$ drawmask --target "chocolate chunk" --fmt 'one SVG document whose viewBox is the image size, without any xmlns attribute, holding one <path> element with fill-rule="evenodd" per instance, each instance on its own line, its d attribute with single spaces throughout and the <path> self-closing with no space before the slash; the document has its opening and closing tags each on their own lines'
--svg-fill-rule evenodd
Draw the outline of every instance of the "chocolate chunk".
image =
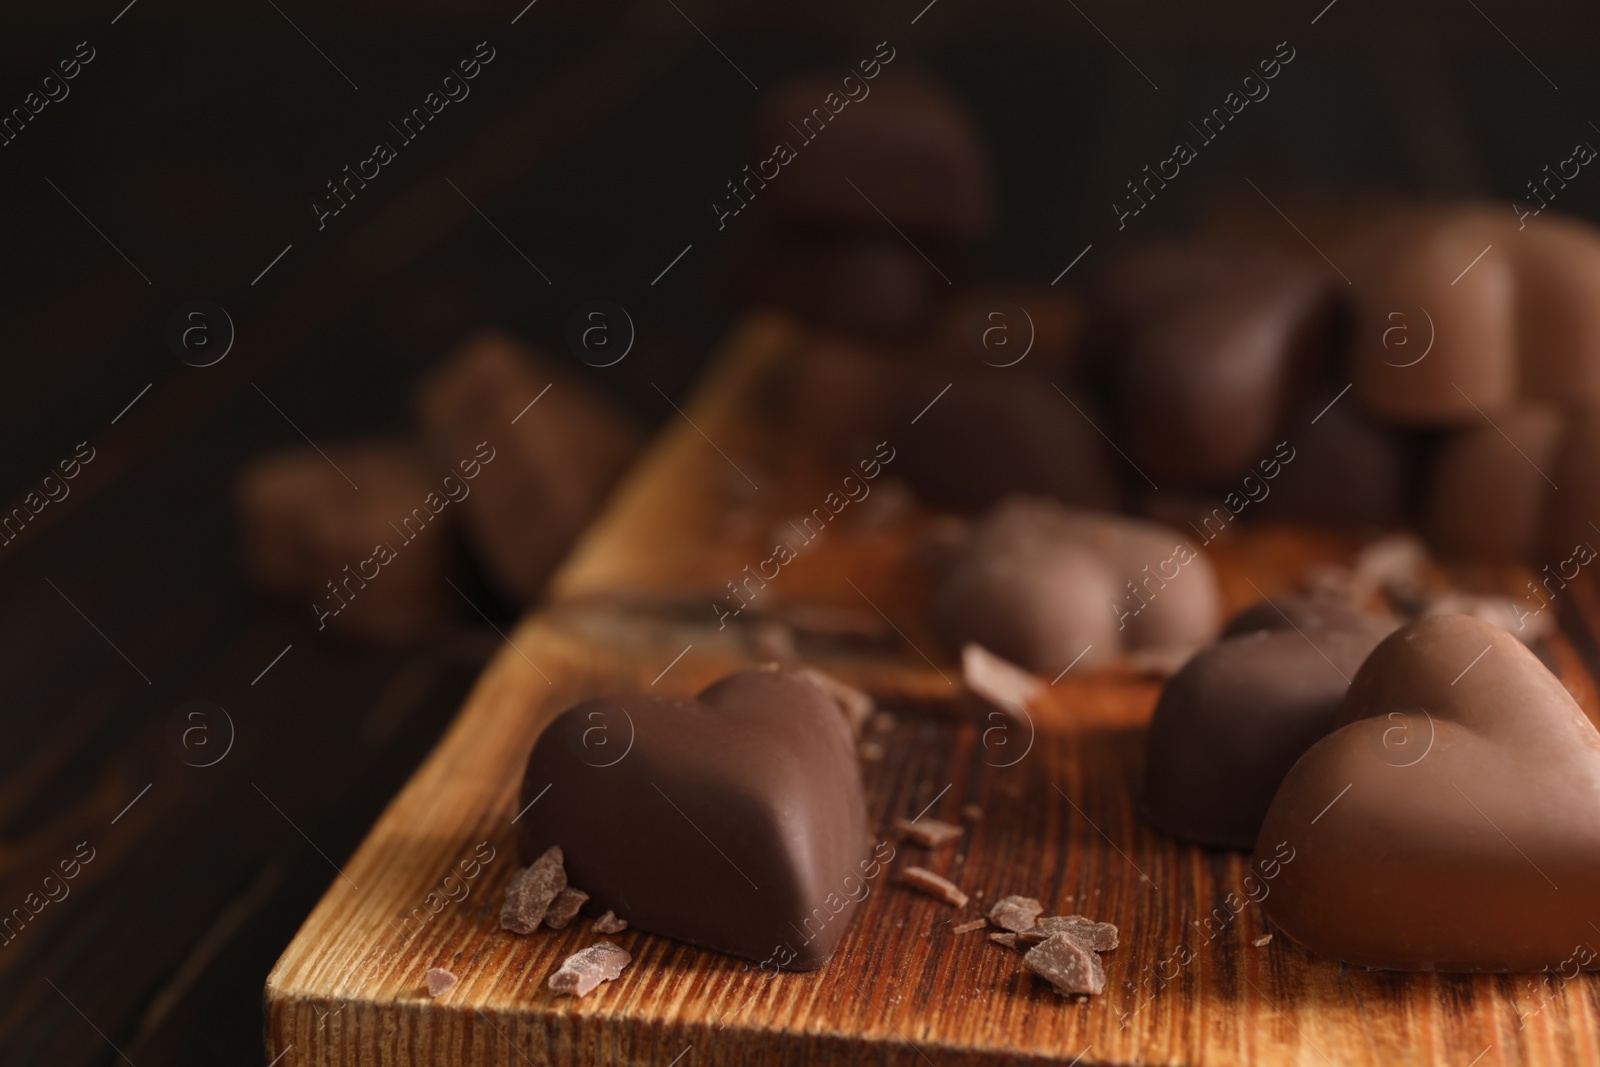
<svg viewBox="0 0 1600 1067">
<path fill-rule="evenodd" d="M 993 942 L 1004 946 L 1008 948 L 1016 948 L 1017 944 L 1017 934 L 1010 932 L 1004 933 L 991 933 L 988 938 Z"/>
<path fill-rule="evenodd" d="M 936 597 L 935 613 L 945 637 L 956 645 L 971 641 L 1043 677 L 1054 678 L 1076 662 L 1092 668 L 1122 652 L 1193 647 L 1210 639 L 1218 626 L 1220 599 L 1211 565 L 1178 533 L 1148 522 L 1067 509 L 1037 498 L 1014 498 L 997 507 L 980 525 Z"/>
<path fill-rule="evenodd" d="M 618 919 L 613 911 L 607 910 L 603 915 L 596 919 L 592 925 L 592 930 L 597 933 L 610 935 L 622 932 L 628 928 L 628 923 L 624 920 Z"/>
<path fill-rule="evenodd" d="M 433 967 L 427 970 L 425 976 L 429 997 L 437 997 L 455 986 L 458 982 L 458 977 L 445 968 Z"/>
<path fill-rule="evenodd" d="M 903 421 L 918 420 L 904 431 L 907 443 L 900 460 L 902 474 L 923 498 L 964 512 L 988 508 L 1013 492 L 1045 496 L 1068 505 L 1106 509 L 1119 507 L 1121 496 L 1110 462 L 1115 459 L 1094 427 L 1100 418 L 1087 396 L 1068 390 L 1079 410 L 1049 386 L 1027 377 L 956 377 L 946 373 L 903 400 Z"/>
<path fill-rule="evenodd" d="M 1031 929 L 1045 909 L 1042 903 L 1033 898 L 1016 895 L 1009 895 L 996 902 L 991 908 L 988 914 L 989 919 L 1006 930 L 1016 933 Z"/>
<path fill-rule="evenodd" d="M 1327 957 L 1362 966 L 1397 970 L 1515 972 L 1595 967 L 1595 953 L 1575 960 L 1572 946 L 1593 943 L 1593 902 L 1600 899 L 1600 735 L 1559 681 L 1513 635 L 1468 616 L 1434 616 L 1407 625 L 1380 643 L 1355 675 L 1338 718 L 1340 728 L 1310 749 L 1287 775 L 1266 817 L 1255 853 L 1254 873 L 1272 887 L 1263 904 L 1274 924 L 1302 944 Z"/>
<path fill-rule="evenodd" d="M 955 925 L 952 929 L 952 933 L 958 935 L 967 933 L 982 929 L 988 925 L 988 921 L 982 918 L 978 918 L 967 922 Z"/>
<path fill-rule="evenodd" d="M 418 418 L 428 443 L 439 462 L 478 472 L 459 492 L 468 540 L 505 593 L 524 603 L 531 601 L 578 531 L 589 521 L 637 450 L 641 440 L 637 429 L 576 379 L 510 337 L 485 333 L 469 340 L 420 386 L 416 399 Z"/>
<path fill-rule="evenodd" d="M 908 866 L 900 871 L 900 881 L 942 901 L 960 908 L 966 906 L 970 898 L 952 882 L 942 876 L 918 866 Z"/>
<path fill-rule="evenodd" d="M 436 473 L 419 450 L 403 443 L 386 442 L 329 449 L 326 456 L 313 449 L 286 451 L 253 462 L 240 476 L 236 490 L 247 573 L 266 592 L 310 604 L 320 624 L 376 640 L 406 640 L 449 618 L 454 611 L 447 579 L 455 508 L 440 495 L 442 476 L 454 473 L 447 461 Z"/>
<path fill-rule="evenodd" d="M 895 820 L 895 829 L 902 837 L 906 837 L 927 848 L 933 849 L 942 847 L 960 838 L 964 831 L 961 826 L 930 818 L 922 818 L 915 821 L 904 819 Z"/>
<path fill-rule="evenodd" d="M 1064 995 L 1102 993 L 1105 982 L 1105 971 L 1096 954 L 1081 941 L 1066 934 L 1056 934 L 1028 950 L 1023 957 L 1023 965 L 1050 983 L 1057 993 Z"/>
<path fill-rule="evenodd" d="M 600 941 L 566 958 L 558 970 L 550 975 L 547 986 L 557 994 L 569 994 L 582 998 L 603 982 L 615 980 L 633 959 L 627 951 L 609 941 Z"/>
<path fill-rule="evenodd" d="M 503 929 L 520 934 L 529 934 L 535 931 L 544 920 L 552 903 L 567 887 L 567 878 L 563 864 L 564 857 L 561 847 L 551 845 L 529 866 L 517 870 L 508 884 L 500 916 L 500 924 Z"/>
<path fill-rule="evenodd" d="M 1095 952 L 1111 951 L 1119 946 L 1119 930 L 1114 924 L 1099 922 L 1080 915 L 1043 917 L 1031 927 L 1018 933 L 1019 941 L 1028 942 L 1043 941 L 1059 934 L 1073 938 Z"/>
<path fill-rule="evenodd" d="M 866 855 L 861 833 L 868 820 L 851 734 L 837 703 L 813 683 L 788 672 L 753 670 L 730 675 L 690 700 L 630 694 L 586 701 L 562 713 L 542 732 L 528 760 L 521 805 L 543 796 L 519 822 L 519 852 L 525 858 L 561 841 L 571 879 L 589 892 L 595 908 L 620 911 L 634 927 L 742 957 L 795 969 L 814 969 L 828 959 L 856 911 L 851 889 L 879 874 L 881 862 Z"/>
<path fill-rule="evenodd" d="M 587 893 L 569 886 L 561 890 L 549 905 L 544 920 L 545 925 L 554 930 L 564 929 L 576 916 L 588 898 Z"/>
<path fill-rule="evenodd" d="M 763 158 L 773 156 L 773 145 L 792 145 L 791 157 L 773 180 L 746 190 L 777 217 L 816 229 L 894 235 L 885 217 L 907 234 L 970 244 L 985 236 L 994 214 L 987 155 L 976 129 L 964 110 L 944 91 L 930 84 L 888 74 L 874 82 L 859 82 L 862 94 L 853 107 L 840 93 L 840 83 L 835 76 L 791 83 L 776 89 L 754 123 L 749 150 Z M 736 207 L 742 201 L 729 197 L 727 206 Z M 833 113 L 826 99 L 843 110 Z M 879 63 L 869 59 L 875 73 Z"/>
<path fill-rule="evenodd" d="M 1134 460 L 1157 481 L 1205 485 L 1238 478 L 1271 452 L 1285 407 L 1299 399 L 1309 372 L 1331 349 L 1337 278 L 1317 264 L 1267 251 L 1191 244 L 1154 246 L 1125 253 L 1106 272 L 1096 298 L 1101 356 L 1112 368 L 1127 448 Z"/>
<path fill-rule="evenodd" d="M 1269 944 L 1273 938 L 1273 934 L 1269 933 L 1253 939 L 1251 943 L 1253 947 L 1261 948 Z"/>
<path fill-rule="evenodd" d="M 1281 627 L 1236 634 L 1198 653 L 1165 684 L 1148 728 L 1143 811 L 1165 833 L 1200 844 L 1245 850 L 1253 848 L 1262 820 L 1284 776 L 1302 754 L 1331 730 L 1351 677 L 1388 628 L 1351 613 L 1342 620 L 1347 628 L 1332 628 L 1342 613 L 1322 605 L 1285 597 L 1283 613 L 1251 610 L 1249 618 L 1271 624 L 1275 615 Z M 1308 624 L 1321 621 L 1323 628 L 1288 628 L 1295 615 Z"/>
<path fill-rule="evenodd" d="M 1550 485 L 1540 471 L 1552 471 L 1562 429 L 1560 416 L 1553 408 L 1519 407 L 1495 413 L 1492 425 L 1484 423 L 1456 431 L 1443 443 L 1435 460 L 1427 517 L 1428 541 L 1443 555 L 1511 562 L 1532 558 L 1540 547 L 1546 500 Z"/>
</svg>

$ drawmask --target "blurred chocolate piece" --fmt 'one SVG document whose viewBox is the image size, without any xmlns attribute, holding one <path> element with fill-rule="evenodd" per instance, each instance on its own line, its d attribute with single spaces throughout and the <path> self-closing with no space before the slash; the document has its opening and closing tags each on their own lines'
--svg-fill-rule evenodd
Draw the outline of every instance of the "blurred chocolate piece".
<svg viewBox="0 0 1600 1067">
<path fill-rule="evenodd" d="M 1017 945 L 1017 934 L 1013 932 L 1007 932 L 1003 933 L 989 933 L 989 940 L 994 943 L 999 944 L 1005 947 L 1014 949 Z"/>
<path fill-rule="evenodd" d="M 894 227 L 916 239 L 937 238 L 970 245 L 985 237 L 994 214 L 986 152 L 970 117 L 944 92 L 927 84 L 887 74 L 875 65 L 876 80 L 853 77 L 854 93 L 833 77 L 793 83 L 774 90 L 755 122 L 749 150 L 769 158 L 781 144 L 794 156 L 759 191 L 742 189 L 780 218 L 815 227 L 894 237 Z"/>
<path fill-rule="evenodd" d="M 900 432 L 907 444 L 901 451 L 901 472 L 919 493 L 932 502 L 964 510 L 980 510 L 1013 493 L 1044 495 L 1068 505 L 1108 509 L 1118 507 L 1120 495 L 1104 442 L 1089 419 L 1097 417 L 1085 396 L 1075 396 L 1072 402 L 1030 376 L 994 369 L 981 374 L 934 382 L 900 396 L 903 423 L 916 422 Z"/>
<path fill-rule="evenodd" d="M 529 758 L 520 805 L 542 798 L 518 823 L 520 855 L 533 856 L 561 841 L 572 880 L 586 888 L 596 908 L 610 910 L 636 928 L 792 970 L 815 969 L 828 959 L 856 911 L 852 888 L 876 875 L 880 863 L 862 855 L 866 810 L 851 734 L 837 703 L 814 683 L 787 672 L 756 670 L 730 675 L 690 700 L 626 694 L 582 702 L 559 715 L 541 734 Z"/>
<path fill-rule="evenodd" d="M 455 506 L 446 496 L 441 480 L 448 468 L 435 477 L 419 450 L 397 442 L 328 448 L 326 456 L 313 449 L 286 451 L 254 461 L 239 476 L 236 493 L 247 574 L 256 585 L 275 595 L 304 600 L 320 625 L 380 640 L 405 640 L 450 617 L 454 609 L 446 579 Z"/>
<path fill-rule="evenodd" d="M 1273 252 L 1197 244 L 1155 245 L 1122 254 L 1106 271 L 1096 291 L 1101 357 L 1110 361 L 1119 417 L 1133 459 L 1157 480 L 1201 485 L 1234 479 L 1270 453 L 1285 408 L 1299 400 L 1307 382 L 1332 351 L 1337 310 L 1333 276 L 1320 266 Z"/>
<path fill-rule="evenodd" d="M 1043 677 L 1055 677 L 1075 661 L 1092 668 L 1124 652 L 1198 647 L 1215 636 L 1221 601 L 1210 564 L 1176 532 L 1138 520 L 1063 508 L 1046 500 L 1019 497 L 1002 503 L 983 520 L 935 598 L 935 614 L 942 633 L 951 644 L 975 643 Z"/>
<path fill-rule="evenodd" d="M 968 643 L 961 648 L 962 680 L 967 691 L 987 705 L 1020 719 L 1027 718 L 1026 707 L 1043 691 L 1044 683 L 1033 675 L 994 655 L 976 643 Z"/>
<path fill-rule="evenodd" d="M 1269 495 L 1259 501 L 1257 517 L 1293 520 L 1311 524 L 1347 528 L 1390 526 L 1407 518 L 1414 474 L 1416 445 L 1408 431 L 1378 424 L 1361 413 L 1352 395 L 1338 396 L 1340 386 L 1313 390 L 1308 401 L 1289 412 L 1281 433 L 1294 458 L 1282 465 L 1280 476 L 1268 486 Z"/>
<path fill-rule="evenodd" d="M 916 380 L 908 363 L 892 351 L 835 334 L 821 334 L 807 338 L 784 367 L 777 394 L 789 432 L 838 462 L 852 465 L 873 454 L 875 444 L 885 439 L 885 428 L 890 426 Z M 904 461 L 904 450 L 897 448 L 896 465 Z"/>
<path fill-rule="evenodd" d="M 1412 426 L 1469 425 L 1482 420 L 1481 411 L 1505 410 L 1517 399 L 1518 284 L 1510 243 L 1519 239 L 1500 209 L 1443 207 L 1387 218 L 1356 238 L 1349 254 L 1340 256 L 1352 280 L 1355 302 L 1352 348 L 1355 397 L 1366 412 L 1381 420 Z"/>
<path fill-rule="evenodd" d="M 1523 400 L 1567 407 L 1600 407 L 1600 298 L 1600 232 L 1588 222 L 1552 213 L 1543 214 L 1507 241 L 1516 269 L 1518 388 Z"/>
<path fill-rule="evenodd" d="M 983 929 L 988 926 L 988 920 L 981 918 L 972 920 L 956 925 L 952 927 L 952 934 L 959 935 L 972 932 Z"/>
<path fill-rule="evenodd" d="M 1594 901 L 1600 900 L 1600 735 L 1559 681 L 1513 635 L 1467 616 L 1435 616 L 1407 625 L 1378 645 L 1353 679 L 1338 719 L 1338 729 L 1311 748 L 1291 770 L 1269 809 L 1253 864 L 1272 887 L 1263 904 L 1274 923 L 1301 944 L 1328 958 L 1360 966 L 1408 971 L 1553 972 L 1568 974 L 1600 964 L 1592 949 Z"/>
<path fill-rule="evenodd" d="M 433 455 L 444 465 L 482 463 L 481 474 L 463 505 L 467 536 L 491 577 L 512 597 L 525 604 L 535 599 L 546 577 L 599 506 L 638 449 L 641 439 L 637 429 L 580 383 L 508 336 L 484 333 L 464 343 L 420 388 L 415 399 L 418 417 Z"/>
<path fill-rule="evenodd" d="M 572 922 L 588 899 L 589 894 L 568 886 L 559 892 L 549 905 L 544 918 L 544 924 L 551 929 L 558 930 L 563 929 Z"/>
<path fill-rule="evenodd" d="M 619 933 L 627 929 L 628 925 L 626 921 L 617 918 L 613 911 L 607 910 L 603 915 L 596 919 L 592 925 L 592 930 L 597 933 L 609 935 Z"/>
<path fill-rule="evenodd" d="M 905 340 L 925 334 L 933 325 L 940 300 L 945 297 L 949 285 L 939 272 L 892 232 L 858 238 L 816 234 L 806 230 L 769 232 L 768 228 L 755 228 L 741 235 L 733 254 L 733 297 L 740 304 L 779 307 L 825 329 L 882 340 Z M 926 249 L 929 255 L 955 269 L 956 259 L 937 246 Z"/>
<path fill-rule="evenodd" d="M 559 969 L 548 978 L 548 987 L 557 994 L 569 994 L 582 998 L 604 982 L 615 980 L 632 960 L 631 955 L 625 950 L 611 942 L 601 941 L 567 957 Z"/>
<path fill-rule="evenodd" d="M 1513 562 L 1534 557 L 1540 546 L 1546 499 L 1551 485 L 1543 472 L 1552 470 L 1562 428 L 1558 412 L 1550 408 L 1523 406 L 1492 414 L 1493 424 L 1486 421 L 1455 432 L 1442 444 L 1434 463 L 1427 518 L 1428 541 L 1443 555 Z"/>
<path fill-rule="evenodd" d="M 959 908 L 966 906 L 969 901 L 969 896 L 948 879 L 922 867 L 913 865 L 903 868 L 900 873 L 899 881 L 941 901 Z"/>
<path fill-rule="evenodd" d="M 425 978 L 429 996 L 436 998 L 455 986 L 458 982 L 458 977 L 446 969 L 433 966 L 426 971 Z"/>
<path fill-rule="evenodd" d="M 932 818 L 922 818 L 917 820 L 899 819 L 895 820 L 895 830 L 902 837 L 907 838 L 926 848 L 933 849 L 940 848 L 955 841 L 961 837 L 964 831 L 960 826 Z"/>
<path fill-rule="evenodd" d="M 1013 933 L 1019 933 L 1033 928 L 1045 909 L 1038 899 L 1012 894 L 1000 899 L 991 908 L 988 914 L 989 919 L 1004 929 Z"/>
<path fill-rule="evenodd" d="M 1375 619 L 1307 598 L 1283 597 L 1248 610 L 1227 627 L 1223 640 L 1195 655 L 1163 688 L 1147 732 L 1143 808 L 1151 823 L 1172 836 L 1208 846 L 1250 850 L 1279 783 L 1300 755 L 1330 731 L 1350 680 L 1364 659 L 1392 627 Z"/>
</svg>

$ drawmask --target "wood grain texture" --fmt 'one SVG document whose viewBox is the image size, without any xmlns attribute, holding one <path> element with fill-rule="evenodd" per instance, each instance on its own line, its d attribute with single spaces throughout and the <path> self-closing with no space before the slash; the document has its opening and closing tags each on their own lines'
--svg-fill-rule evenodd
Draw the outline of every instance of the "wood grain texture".
<svg viewBox="0 0 1600 1067">
<path fill-rule="evenodd" d="M 1242 892 L 1243 857 L 1182 845 L 1144 825 L 1136 812 L 1143 734 L 1159 685 L 1126 672 L 1067 673 L 1032 710 L 1032 722 L 1002 731 L 958 704 L 952 664 L 924 627 L 927 590 L 906 557 L 928 517 L 914 508 L 856 527 L 846 515 L 764 591 L 763 618 L 778 618 L 800 602 L 888 622 L 845 638 L 801 630 L 802 650 L 874 691 L 895 725 L 874 735 L 884 755 L 863 763 L 874 833 L 921 811 L 959 823 L 968 804 L 983 810 L 957 845 L 932 853 L 897 840 L 893 869 L 918 862 L 957 881 L 974 899 L 959 911 L 879 876 L 832 962 L 816 973 L 770 976 L 749 964 L 632 930 L 615 937 L 635 958 L 621 978 L 581 1001 L 550 996 L 544 981 L 566 955 L 596 940 L 587 923 L 521 938 L 498 929 L 500 893 L 514 866 L 511 822 L 522 764 L 543 723 L 581 696 L 639 685 L 688 694 L 754 656 L 744 618 L 720 630 L 708 599 L 760 552 L 762 523 L 808 508 L 832 475 L 788 460 L 760 399 L 763 379 L 798 341 L 782 324 L 756 319 L 738 330 L 704 390 L 628 482 L 561 575 L 552 608 L 522 624 L 486 671 L 449 733 L 374 828 L 272 972 L 265 993 L 269 1052 L 295 1064 L 941 1064 L 1556 1064 L 1600 1062 L 1600 977 L 1402 975 L 1361 971 L 1316 958 L 1280 934 L 1260 948 L 1251 943 L 1272 929 L 1256 905 L 1232 912 L 1227 895 Z M 950 928 L 1009 892 L 1039 896 L 1054 912 L 1079 911 L 1122 927 L 1122 947 L 1107 955 L 1108 989 L 1098 998 L 1063 1000 L 1021 968 L 1018 954 Z M 1350 544 L 1315 532 L 1269 528 L 1232 532 L 1210 548 L 1232 606 L 1284 588 L 1310 564 L 1346 558 Z M 1585 661 L 1600 608 L 1591 586 L 1576 587 L 1564 610 L 1572 636 L 1553 643 L 1568 684 L 1593 718 L 1597 691 Z M 423 901 L 477 846 L 494 857 L 434 916 Z M 462 981 L 437 1001 L 427 997 L 422 976 L 430 965 L 450 968 Z M 746 495 L 728 485 L 735 462 L 761 486 Z M 727 524 L 736 508 L 755 519 Z"/>
</svg>

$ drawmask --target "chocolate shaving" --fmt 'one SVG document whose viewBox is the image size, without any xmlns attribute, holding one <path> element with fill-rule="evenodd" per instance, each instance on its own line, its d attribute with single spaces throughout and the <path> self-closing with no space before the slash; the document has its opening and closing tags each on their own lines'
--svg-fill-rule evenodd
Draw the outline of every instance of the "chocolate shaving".
<svg viewBox="0 0 1600 1067">
<path fill-rule="evenodd" d="M 900 880 L 906 884 L 955 907 L 965 907 L 969 900 L 968 896 L 949 880 L 919 866 L 908 866 L 901 871 Z"/>
<path fill-rule="evenodd" d="M 529 934 L 535 931 L 543 921 L 550 904 L 567 887 L 563 853 L 559 846 L 552 846 L 531 865 L 516 871 L 506 889 L 505 900 L 500 913 L 500 924 L 503 929 L 520 934 Z"/>
<path fill-rule="evenodd" d="M 608 910 L 592 924 L 592 931 L 603 934 L 614 934 L 619 933 L 627 929 L 628 923 L 624 920 L 617 918 L 614 911 Z"/>
<path fill-rule="evenodd" d="M 1026 705 L 1037 697 L 1044 687 L 1044 683 L 1026 670 L 997 656 L 975 643 L 969 643 L 963 646 L 961 654 L 963 680 L 968 690 L 979 698 L 1006 713 L 1020 718 L 1026 715 Z"/>
<path fill-rule="evenodd" d="M 1251 941 L 1252 946 L 1259 948 L 1264 947 L 1271 942 L 1274 934 L 1268 933 L 1256 938 Z"/>
<path fill-rule="evenodd" d="M 902 818 L 895 821 L 895 829 L 902 836 L 910 839 L 927 848 L 938 848 L 957 840 L 964 832 L 962 827 L 936 819 L 907 820 Z"/>
<path fill-rule="evenodd" d="M 627 951 L 609 941 L 601 941 L 566 958 L 559 969 L 550 975 L 547 986 L 557 994 L 571 994 L 582 998 L 603 982 L 615 980 L 633 959 Z"/>
<path fill-rule="evenodd" d="M 549 928 L 557 930 L 564 929 L 577 915 L 582 906 L 589 898 L 589 894 L 569 886 L 563 890 L 551 901 L 543 921 Z"/>
<path fill-rule="evenodd" d="M 989 919 L 1004 929 L 1016 933 L 1031 929 L 1044 909 L 1043 905 L 1037 899 L 1016 895 L 1009 895 L 996 902 L 991 908 L 988 914 Z"/>
<path fill-rule="evenodd" d="M 869 694 L 846 684 L 830 675 L 813 667 L 805 666 L 793 671 L 796 675 L 818 687 L 839 705 L 844 714 L 853 736 L 859 738 L 875 709 L 874 701 Z"/>
<path fill-rule="evenodd" d="M 1096 953 L 1074 937 L 1064 934 L 1057 934 L 1031 948 L 1023 957 L 1024 966 L 1049 982 L 1058 993 L 1064 995 L 1102 993 L 1105 982 L 1105 973 Z"/>
<path fill-rule="evenodd" d="M 1100 952 L 1113 950 L 1119 945 L 1118 929 L 1114 924 L 1097 922 L 1080 915 L 1047 917 L 1039 919 L 1034 926 L 1018 933 L 1022 941 L 1041 942 L 1058 934 L 1072 937 L 1093 951 Z"/>
<path fill-rule="evenodd" d="M 978 918 L 973 920 L 956 925 L 952 929 L 952 933 L 958 935 L 968 933 L 988 926 L 988 921 L 982 918 Z"/>
<path fill-rule="evenodd" d="M 458 982 L 458 978 L 453 973 L 446 969 L 437 967 L 427 969 L 425 977 L 428 991 L 430 997 L 437 997 L 455 986 Z"/>
<path fill-rule="evenodd" d="M 1017 945 L 1017 934 L 1010 932 L 1005 933 L 991 933 L 989 936 L 990 941 L 1014 949 Z"/>
</svg>

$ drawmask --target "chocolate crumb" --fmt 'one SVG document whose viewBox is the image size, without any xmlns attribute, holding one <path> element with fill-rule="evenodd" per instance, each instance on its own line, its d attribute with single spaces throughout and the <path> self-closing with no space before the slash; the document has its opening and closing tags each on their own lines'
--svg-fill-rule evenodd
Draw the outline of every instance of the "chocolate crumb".
<svg viewBox="0 0 1600 1067">
<path fill-rule="evenodd" d="M 571 994 L 582 998 L 603 982 L 616 979 L 631 961 L 631 955 L 625 950 L 609 941 L 601 941 L 566 958 L 559 969 L 550 975 L 547 986 L 557 994 Z"/>
<path fill-rule="evenodd" d="M 602 934 L 614 934 L 622 932 L 628 928 L 628 922 L 617 918 L 614 911 L 608 910 L 593 922 L 592 931 Z"/>
<path fill-rule="evenodd" d="M 957 840 L 964 832 L 962 827 L 936 819 L 920 819 L 913 821 L 901 818 L 895 821 L 895 829 L 903 837 L 909 838 L 918 844 L 928 848 L 938 848 Z"/>
<path fill-rule="evenodd" d="M 1269 933 L 1253 939 L 1251 943 L 1253 947 L 1259 948 L 1264 947 L 1273 940 L 1273 934 Z"/>
<path fill-rule="evenodd" d="M 988 925 L 988 921 L 983 918 L 978 918 L 967 922 L 956 925 L 952 928 L 952 933 L 959 935 L 975 931 L 983 928 Z"/>
<path fill-rule="evenodd" d="M 446 969 L 438 967 L 428 968 L 425 975 L 428 992 L 430 997 L 438 997 L 453 987 L 458 983 L 458 978 L 453 973 Z"/>
<path fill-rule="evenodd" d="M 1010 932 L 1004 933 L 990 933 L 989 940 L 993 942 L 1009 948 L 1016 948 L 1017 944 L 1017 934 Z"/>
<path fill-rule="evenodd" d="M 939 875 L 918 866 L 908 866 L 901 871 L 900 880 L 904 883 L 944 902 L 959 908 L 966 906 L 969 900 L 968 896 L 953 883 Z"/>
<path fill-rule="evenodd" d="M 1023 957 L 1024 966 L 1051 983 L 1056 992 L 1062 995 L 1102 993 L 1105 982 L 1105 972 L 1095 952 L 1074 937 L 1064 934 L 1057 934 L 1028 950 Z"/>
<path fill-rule="evenodd" d="M 569 886 L 559 892 L 549 905 L 544 921 L 549 928 L 557 930 L 564 929 L 577 915 L 582 906 L 589 898 L 589 894 Z"/>
<path fill-rule="evenodd" d="M 794 673 L 819 688 L 838 704 L 845 716 L 853 736 L 860 737 L 867 722 L 876 707 L 872 697 L 864 691 L 848 685 L 831 675 L 810 666 L 798 668 Z"/>
<path fill-rule="evenodd" d="M 983 820 L 983 810 L 979 805 L 970 803 L 963 806 L 962 811 L 963 817 L 969 821 L 976 822 Z"/>
<path fill-rule="evenodd" d="M 1038 900 L 1018 895 L 1009 895 L 996 902 L 990 909 L 988 916 L 991 921 L 1006 930 L 1017 933 L 1031 929 L 1044 909 L 1043 905 Z"/>
<path fill-rule="evenodd" d="M 1046 917 L 1039 919 L 1034 926 L 1018 932 L 1021 940 L 1041 942 L 1057 934 L 1063 934 L 1074 938 L 1093 951 L 1102 952 L 1115 949 L 1119 942 L 1119 930 L 1114 924 L 1098 922 L 1080 915 Z"/>
<path fill-rule="evenodd" d="M 543 920 L 551 903 L 566 887 L 563 852 L 559 846 L 552 846 L 530 866 L 516 871 L 506 889 L 505 900 L 500 913 L 500 924 L 503 929 L 520 934 L 529 934 L 535 931 Z"/>
</svg>

